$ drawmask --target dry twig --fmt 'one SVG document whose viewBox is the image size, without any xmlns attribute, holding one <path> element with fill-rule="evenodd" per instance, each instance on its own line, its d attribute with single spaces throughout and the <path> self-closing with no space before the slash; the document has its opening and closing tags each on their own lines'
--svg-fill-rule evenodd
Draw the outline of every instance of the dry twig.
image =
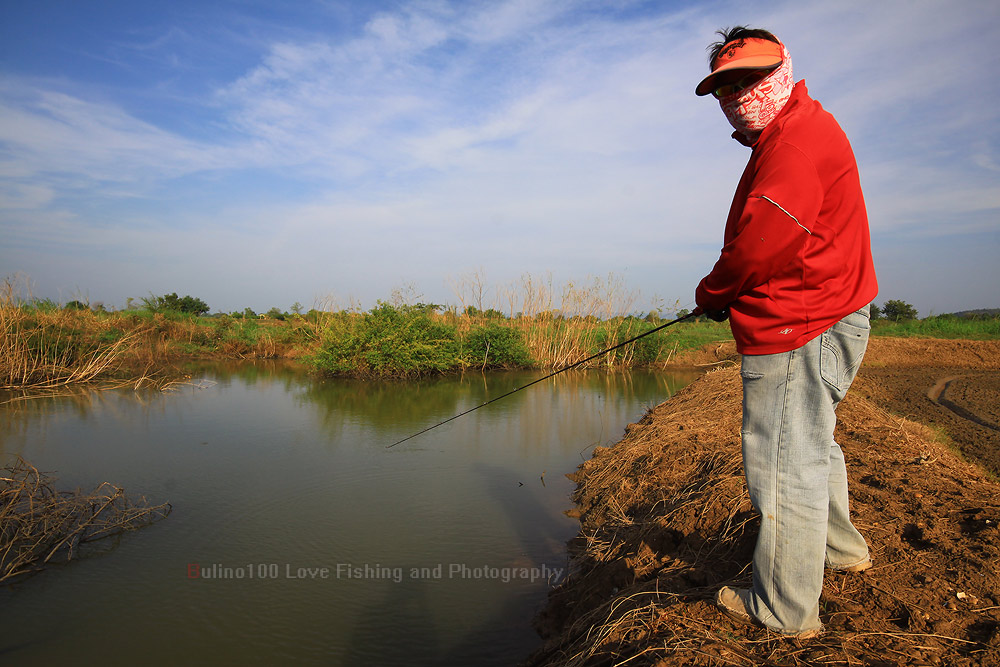
<svg viewBox="0 0 1000 667">
<path fill-rule="evenodd" d="M 91 493 L 58 491 L 53 488 L 52 479 L 21 458 L 4 468 L 0 477 L 0 582 L 40 571 L 47 564 L 57 559 L 70 560 L 79 555 L 80 545 L 148 525 L 168 515 L 172 508 L 168 503 L 150 507 L 143 498 L 136 502 L 129 501 L 122 489 L 107 482 L 102 483 Z"/>
</svg>

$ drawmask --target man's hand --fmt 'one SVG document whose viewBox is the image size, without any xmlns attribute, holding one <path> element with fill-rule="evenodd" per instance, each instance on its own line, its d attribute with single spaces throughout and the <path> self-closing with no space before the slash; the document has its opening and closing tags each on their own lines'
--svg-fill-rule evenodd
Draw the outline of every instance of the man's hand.
<svg viewBox="0 0 1000 667">
<path fill-rule="evenodd" d="M 720 310 L 706 310 L 699 306 L 693 311 L 692 315 L 697 316 L 704 315 L 713 320 L 719 322 L 726 321 L 729 317 L 729 308 L 727 307 Z"/>
</svg>

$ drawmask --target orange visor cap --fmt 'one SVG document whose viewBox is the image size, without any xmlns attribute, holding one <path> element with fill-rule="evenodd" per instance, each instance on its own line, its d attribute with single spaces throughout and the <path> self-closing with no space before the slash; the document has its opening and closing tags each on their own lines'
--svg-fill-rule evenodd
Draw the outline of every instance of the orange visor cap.
<svg viewBox="0 0 1000 667">
<path fill-rule="evenodd" d="M 696 86 L 696 95 L 703 96 L 708 94 L 718 87 L 715 82 L 721 74 L 735 70 L 774 69 L 782 63 L 781 45 L 766 39 L 752 38 L 743 38 L 727 43 L 716 57 L 713 64 L 711 73 Z"/>
</svg>

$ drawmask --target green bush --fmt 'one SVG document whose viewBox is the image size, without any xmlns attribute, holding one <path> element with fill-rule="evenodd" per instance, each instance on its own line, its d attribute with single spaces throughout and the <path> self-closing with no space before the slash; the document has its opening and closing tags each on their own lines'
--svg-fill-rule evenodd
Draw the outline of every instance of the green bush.
<svg viewBox="0 0 1000 667">
<path fill-rule="evenodd" d="M 497 323 L 490 324 L 472 329 L 466 338 L 463 357 L 468 365 L 513 368 L 529 366 L 532 362 L 531 356 L 520 331 Z"/>
<path fill-rule="evenodd" d="M 644 337 L 638 340 L 634 343 L 633 358 L 633 364 L 638 365 L 648 365 L 656 362 L 660 356 L 661 348 L 664 344 L 664 337 L 662 333 L 658 332 Z M 638 332 L 633 335 L 639 335 L 643 332 Z"/>
<path fill-rule="evenodd" d="M 324 333 L 321 348 L 311 361 L 320 371 L 333 374 L 349 374 L 365 376 L 404 377 L 449 370 L 458 365 L 458 347 L 455 327 L 434 322 L 424 310 L 409 306 L 396 307 L 380 301 L 377 307 L 357 318 L 354 322 L 335 321 Z"/>
</svg>

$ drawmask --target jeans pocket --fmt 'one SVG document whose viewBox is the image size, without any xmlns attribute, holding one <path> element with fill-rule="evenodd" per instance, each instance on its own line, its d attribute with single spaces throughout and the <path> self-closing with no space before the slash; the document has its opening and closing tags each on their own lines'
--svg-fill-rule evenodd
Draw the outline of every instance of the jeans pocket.
<svg viewBox="0 0 1000 667">
<path fill-rule="evenodd" d="M 741 437 L 744 447 L 749 440 L 753 431 L 753 418 L 757 409 L 754 404 L 754 397 L 759 396 L 761 383 L 766 374 L 760 371 L 750 370 L 745 367 L 746 359 L 745 357 L 740 371 L 743 390 Z"/>
<path fill-rule="evenodd" d="M 870 330 L 867 315 L 857 312 L 846 317 L 821 335 L 821 350 L 820 369 L 823 380 L 833 388 L 844 393 L 851 384 L 863 358 L 867 345 Z"/>
</svg>

